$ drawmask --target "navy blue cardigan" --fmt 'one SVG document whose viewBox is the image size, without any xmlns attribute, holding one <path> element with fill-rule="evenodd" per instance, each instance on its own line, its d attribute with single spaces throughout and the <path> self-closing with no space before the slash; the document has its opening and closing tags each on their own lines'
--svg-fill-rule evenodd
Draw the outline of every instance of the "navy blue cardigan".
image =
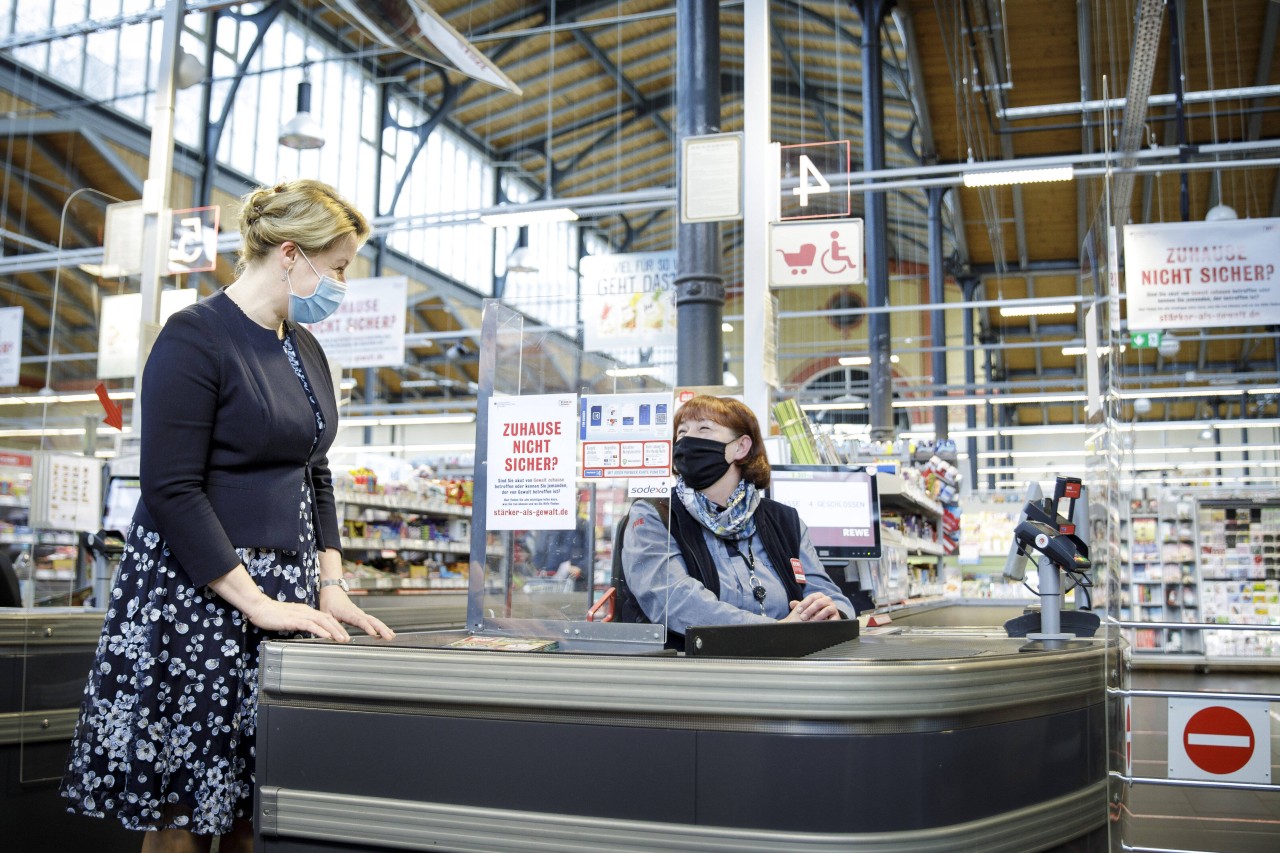
<svg viewBox="0 0 1280 853">
<path fill-rule="evenodd" d="M 194 585 L 203 586 L 237 566 L 236 546 L 299 551 L 305 533 L 298 509 L 302 484 L 309 477 L 315 494 L 313 517 L 318 550 L 341 547 L 327 453 L 337 431 L 337 410 L 332 378 L 323 350 L 308 329 L 289 323 L 306 375 L 320 404 L 327 429 L 313 452 L 316 418 L 276 334 L 252 322 L 222 291 L 169 317 L 148 358 L 142 379 L 141 499 L 134 517 L 143 528 L 158 531 Z"/>
</svg>

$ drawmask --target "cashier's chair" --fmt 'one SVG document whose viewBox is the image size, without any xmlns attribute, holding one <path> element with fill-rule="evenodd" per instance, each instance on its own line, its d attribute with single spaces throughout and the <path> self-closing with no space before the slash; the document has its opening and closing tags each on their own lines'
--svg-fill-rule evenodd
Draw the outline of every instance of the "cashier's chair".
<svg viewBox="0 0 1280 853">
<path fill-rule="evenodd" d="M 615 526 L 611 564 L 611 585 L 605 593 L 590 609 L 587 616 L 588 621 L 646 623 L 650 621 L 641 609 L 635 597 L 629 590 L 625 576 L 622 559 L 624 539 L 630 513 L 628 511 Z M 669 526 L 669 505 L 655 504 L 664 524 Z M 603 619 L 598 615 L 604 610 Z"/>
<path fill-rule="evenodd" d="M 0 550 L 0 607 L 21 607 L 21 596 L 19 582 L 10 557 L 6 552 Z"/>
</svg>

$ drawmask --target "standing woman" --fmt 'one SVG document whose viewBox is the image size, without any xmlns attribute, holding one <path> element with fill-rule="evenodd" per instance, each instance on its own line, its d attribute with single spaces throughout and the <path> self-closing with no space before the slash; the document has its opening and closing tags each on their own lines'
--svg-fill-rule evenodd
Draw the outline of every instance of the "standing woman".
<svg viewBox="0 0 1280 853">
<path fill-rule="evenodd" d="M 342 622 L 389 640 L 394 633 L 352 603 L 345 590 L 332 480 L 325 455 L 337 432 L 336 400 L 327 361 L 317 340 L 300 322 L 315 323 L 335 312 L 345 293 L 345 271 L 370 231 L 366 219 L 327 184 L 300 180 L 258 189 L 243 199 L 238 279 L 230 286 L 169 318 L 146 363 L 142 384 L 141 496 L 108 607 L 62 787 L 71 811 L 94 816 L 116 815 L 128 828 L 147 830 L 142 851 L 207 851 L 217 835 L 222 853 L 251 850 L 259 644 L 265 639 L 312 635 L 344 642 L 350 640 Z"/>
<path fill-rule="evenodd" d="M 771 473 L 757 419 L 747 406 L 733 398 L 702 395 L 687 401 L 674 416 L 673 466 L 677 475 L 666 519 L 654 504 L 638 500 L 632 505 L 623 542 L 622 560 L 628 593 L 620 603 L 622 619 L 662 623 L 676 636 L 695 626 L 828 620 L 853 617 L 854 608 L 825 571 L 796 510 L 762 496 L 761 491 L 769 486 Z M 642 613 L 633 612 L 631 595 Z"/>
</svg>

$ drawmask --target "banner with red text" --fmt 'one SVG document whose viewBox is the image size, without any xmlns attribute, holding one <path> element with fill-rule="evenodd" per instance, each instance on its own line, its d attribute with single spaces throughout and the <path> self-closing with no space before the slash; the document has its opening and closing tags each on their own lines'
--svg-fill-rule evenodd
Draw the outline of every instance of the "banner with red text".
<svg viewBox="0 0 1280 853">
<path fill-rule="evenodd" d="M 576 437 L 577 396 L 573 394 L 550 394 L 491 398 L 488 406 L 486 520 L 488 530 L 567 530 L 576 527 Z"/>
<path fill-rule="evenodd" d="M 403 275 L 349 280 L 346 297 L 335 313 L 326 320 L 308 326 L 320 342 L 330 360 L 346 369 L 382 366 L 399 366 L 405 364 L 405 341 L 407 280 Z"/>
<path fill-rule="evenodd" d="M 1280 218 L 1124 226 L 1126 303 L 1129 329 L 1138 331 L 1280 324 Z"/>
</svg>

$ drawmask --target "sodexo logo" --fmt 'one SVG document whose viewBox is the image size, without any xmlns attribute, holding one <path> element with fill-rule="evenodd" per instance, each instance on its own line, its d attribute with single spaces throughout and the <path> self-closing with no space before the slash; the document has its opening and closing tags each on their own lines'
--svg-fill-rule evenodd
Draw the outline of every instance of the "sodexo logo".
<svg viewBox="0 0 1280 853">
<path fill-rule="evenodd" d="M 632 498 L 649 497 L 667 497 L 674 484 L 674 478 L 659 478 L 661 479 L 641 480 L 633 479 L 629 481 L 628 490 L 628 497 Z"/>
</svg>

